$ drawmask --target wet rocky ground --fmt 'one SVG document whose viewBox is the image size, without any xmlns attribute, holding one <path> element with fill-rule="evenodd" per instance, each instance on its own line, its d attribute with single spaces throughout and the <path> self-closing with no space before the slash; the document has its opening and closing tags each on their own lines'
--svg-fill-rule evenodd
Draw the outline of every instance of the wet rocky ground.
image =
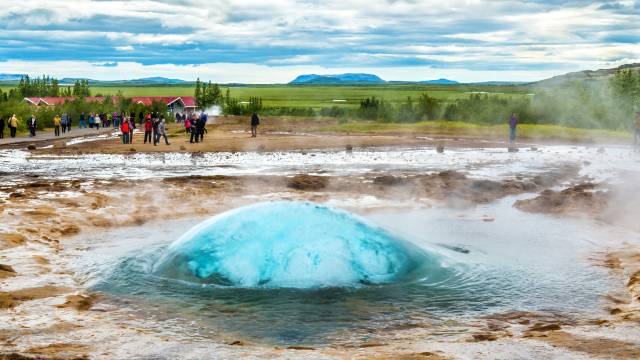
<svg viewBox="0 0 640 360">
<path fill-rule="evenodd" d="M 88 289 L 74 271 L 74 258 L 93 244 L 80 245 L 76 239 L 88 234 L 118 228 L 138 227 L 155 222 L 204 217 L 253 202 L 274 199 L 306 200 L 323 203 L 336 202 L 360 213 L 386 207 L 421 207 L 458 209 L 462 212 L 504 199 L 511 202 L 514 211 L 566 218 L 587 218 L 613 228 L 634 232 L 640 231 L 636 217 L 640 199 L 633 164 L 608 170 L 611 159 L 591 159 L 589 164 L 575 159 L 537 162 L 526 157 L 493 159 L 488 155 L 479 162 L 462 164 L 444 161 L 423 166 L 389 165 L 392 161 L 359 167 L 357 171 L 321 171 L 334 166 L 313 161 L 300 168 L 280 163 L 278 169 L 244 174 L 233 164 L 216 163 L 216 171 L 194 175 L 189 171 L 163 170 L 162 166 L 143 176 L 110 175 L 104 167 L 83 172 L 82 168 L 55 173 L 57 159 L 37 158 L 0 169 L 0 294 L 0 358 L 17 359 L 123 358 L 185 352 L 188 359 L 210 356 L 231 357 L 387 358 L 420 359 L 493 358 L 497 351 L 511 358 L 640 358 L 638 323 L 640 316 L 640 247 L 626 238 L 613 247 L 609 243 L 593 256 L 593 266 L 603 266 L 624 280 L 623 291 L 603 296 L 603 307 L 609 314 L 596 319 L 577 318 L 571 314 L 516 311 L 496 314 L 466 322 L 458 336 L 440 336 L 424 328 L 408 327 L 394 330 L 388 341 L 316 348 L 303 346 L 275 347 L 253 343 L 231 335 L 218 345 L 206 344 L 208 340 L 153 330 L 143 319 L 126 319 L 126 305 L 120 308 L 102 300 L 103 296 Z M 30 162 L 52 162 L 45 173 Z M 496 220 L 488 213 L 476 221 L 490 222 Z M 60 160 L 69 166 L 74 161 Z"/>
</svg>

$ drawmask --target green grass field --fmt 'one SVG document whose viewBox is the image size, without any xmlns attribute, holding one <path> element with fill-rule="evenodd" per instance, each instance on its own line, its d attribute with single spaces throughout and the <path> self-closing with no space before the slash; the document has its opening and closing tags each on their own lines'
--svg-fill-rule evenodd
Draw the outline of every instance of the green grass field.
<svg viewBox="0 0 640 360">
<path fill-rule="evenodd" d="M 466 136 L 484 138 L 495 138 L 506 137 L 508 133 L 508 125 L 487 125 L 456 121 L 425 121 L 414 123 L 383 123 L 359 121 L 329 126 L 322 126 L 311 130 L 319 132 L 352 133 L 383 134 L 391 134 L 404 133 L 461 136 Z M 557 125 L 535 124 L 520 124 L 518 128 L 518 138 L 541 140 L 540 139 L 569 141 L 574 142 L 593 142 L 609 140 L 626 141 L 631 140 L 631 134 L 627 132 L 598 129 L 585 129 L 568 127 Z"/>
<path fill-rule="evenodd" d="M 393 103 L 405 102 L 408 96 L 414 99 L 425 93 L 432 97 L 440 99 L 450 99 L 465 98 L 474 92 L 480 92 L 498 96 L 526 96 L 531 90 L 525 87 L 511 86 L 470 86 L 458 85 L 454 86 L 432 85 L 400 85 L 391 84 L 387 85 L 339 86 L 314 86 L 268 85 L 234 86 L 229 88 L 231 96 L 243 100 L 247 100 L 251 97 L 261 97 L 264 105 L 274 107 L 307 107 L 318 108 L 335 106 L 344 107 L 358 107 L 361 100 L 371 96 Z M 116 95 L 119 91 L 125 96 L 192 96 L 194 92 L 194 86 L 171 86 L 91 86 L 92 95 Z M 10 87 L 3 86 L 1 91 L 8 91 Z M 226 93 L 227 87 L 222 87 L 222 92 Z"/>
</svg>

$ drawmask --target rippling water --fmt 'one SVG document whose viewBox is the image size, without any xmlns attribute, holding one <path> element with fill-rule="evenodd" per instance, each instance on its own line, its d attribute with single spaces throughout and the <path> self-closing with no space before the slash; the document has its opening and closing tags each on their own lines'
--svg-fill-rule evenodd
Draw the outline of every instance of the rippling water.
<svg viewBox="0 0 640 360">
<path fill-rule="evenodd" d="M 153 267 L 168 245 L 194 225 L 196 221 L 177 221 L 114 231 L 94 237 L 91 242 L 101 244 L 79 257 L 77 264 L 92 287 L 107 294 L 113 302 L 128 304 L 138 316 L 153 320 L 160 328 L 166 320 L 186 333 L 213 338 L 235 336 L 255 341 L 277 344 L 336 344 L 392 336 L 395 329 L 422 328 L 437 328 L 443 331 L 459 322 L 495 313 L 514 310 L 549 311 L 587 316 L 601 313 L 600 295 L 612 289 L 607 269 L 594 267 L 588 259 L 591 252 L 603 246 L 608 236 L 592 222 L 578 219 L 562 220 L 512 211 L 512 198 L 501 202 L 461 213 L 454 210 L 436 209 L 374 212 L 367 217 L 426 251 L 438 251 L 449 271 L 434 282 L 425 278 L 390 283 L 304 289 L 224 286 L 209 286 L 171 279 L 154 274 Z M 479 219 L 486 212 L 497 218 L 492 222 L 484 222 Z"/>
</svg>

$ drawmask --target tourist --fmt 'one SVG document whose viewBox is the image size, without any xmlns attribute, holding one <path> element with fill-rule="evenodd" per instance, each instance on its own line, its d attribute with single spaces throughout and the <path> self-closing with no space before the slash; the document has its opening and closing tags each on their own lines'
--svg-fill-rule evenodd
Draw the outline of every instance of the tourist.
<svg viewBox="0 0 640 360">
<path fill-rule="evenodd" d="M 640 112 L 636 112 L 635 127 L 634 143 L 639 146 L 640 142 Z"/>
<path fill-rule="evenodd" d="M 257 137 L 257 128 L 260 123 L 258 115 L 254 112 L 251 117 L 251 133 L 252 133 L 251 137 Z"/>
<path fill-rule="evenodd" d="M 152 142 L 152 123 L 150 118 L 147 118 L 144 124 L 144 131 L 145 129 L 144 138 L 144 143 L 146 144 L 148 139 L 149 144 L 150 143 Z"/>
<path fill-rule="evenodd" d="M 82 112 L 79 118 L 79 128 L 85 128 L 87 127 L 85 119 L 85 114 L 86 113 Z"/>
<path fill-rule="evenodd" d="M 207 131 L 206 128 L 206 124 L 208 120 L 208 116 L 203 111 L 200 116 L 200 118 L 198 122 L 198 133 L 200 137 L 200 141 L 203 142 L 204 133 L 208 132 Z"/>
<path fill-rule="evenodd" d="M 94 113 L 90 113 L 88 123 L 89 121 L 89 128 L 93 129 L 92 128 L 94 127 L 95 119 Z"/>
<path fill-rule="evenodd" d="M 138 114 L 138 116 L 139 124 L 142 125 L 145 117 L 142 111 L 141 110 Z M 134 113 L 132 113 L 132 122 L 134 118 Z"/>
<path fill-rule="evenodd" d="M 157 133 L 158 119 L 155 118 L 153 114 L 147 114 L 147 121 L 148 119 L 151 123 L 151 126 L 153 143 L 155 146 L 158 140 L 157 139 L 158 136 Z"/>
<path fill-rule="evenodd" d="M 175 117 L 176 123 L 180 124 L 179 123 L 181 122 L 182 116 L 181 117 L 180 113 L 176 112 Z"/>
<path fill-rule="evenodd" d="M 60 135 L 61 118 L 60 116 L 56 114 L 53 120 L 54 126 L 54 136 L 59 137 Z"/>
<path fill-rule="evenodd" d="M 136 128 L 135 119 L 132 117 L 129 121 L 129 143 L 132 144 L 133 142 L 133 135 L 134 131 Z"/>
<path fill-rule="evenodd" d="M 159 141 L 161 136 L 164 137 L 164 138 L 166 145 L 170 145 L 166 133 L 165 119 L 163 118 L 162 118 L 157 126 L 157 139 L 154 143 L 154 147 Z"/>
<path fill-rule="evenodd" d="M 199 137 L 198 131 L 199 127 L 199 121 L 195 113 L 192 117 L 191 121 L 190 138 L 190 143 L 198 143 Z"/>
<path fill-rule="evenodd" d="M 11 138 L 15 138 L 16 136 L 17 128 L 18 124 L 18 120 L 15 114 L 13 114 L 8 123 L 10 131 L 10 134 Z"/>
<path fill-rule="evenodd" d="M 512 113 L 509 123 L 510 132 L 509 139 L 510 143 L 514 143 L 516 139 L 516 128 L 518 124 L 518 120 L 516 116 L 516 113 Z"/>
<path fill-rule="evenodd" d="M 36 135 L 36 119 L 35 115 L 31 115 L 31 117 L 28 123 L 28 127 L 30 132 L 30 137 L 35 137 Z"/>
<path fill-rule="evenodd" d="M 71 130 L 72 122 L 72 118 L 71 116 L 67 114 L 67 123 L 66 121 L 67 132 L 70 132 Z"/>
<path fill-rule="evenodd" d="M 191 123 L 190 119 L 186 118 L 185 118 L 184 122 L 185 130 L 188 137 L 190 133 Z"/>
<path fill-rule="evenodd" d="M 123 120 L 121 127 L 122 136 L 122 140 L 123 144 L 128 144 L 129 142 L 129 136 L 130 132 L 129 121 L 127 120 Z"/>
<path fill-rule="evenodd" d="M 67 113 L 63 113 L 61 119 L 61 127 L 62 133 L 65 133 L 67 128 L 68 119 L 68 115 Z"/>
<path fill-rule="evenodd" d="M 96 113 L 94 119 L 94 125 L 97 131 L 99 129 L 101 125 L 102 120 L 99 113 Z"/>
<path fill-rule="evenodd" d="M 0 139 L 2 139 L 4 138 L 4 134 L 5 122 L 4 118 L 1 114 L 0 116 Z"/>
</svg>

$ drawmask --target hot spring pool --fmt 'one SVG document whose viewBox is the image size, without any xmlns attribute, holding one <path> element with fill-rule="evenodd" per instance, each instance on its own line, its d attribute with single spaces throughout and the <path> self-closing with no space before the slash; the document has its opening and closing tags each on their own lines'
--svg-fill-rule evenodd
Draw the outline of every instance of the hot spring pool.
<svg viewBox="0 0 640 360">
<path fill-rule="evenodd" d="M 260 203 L 221 214 L 205 221 L 185 220 L 157 223 L 142 227 L 115 230 L 91 239 L 97 246 L 78 258 L 77 264 L 94 290 L 105 293 L 108 300 L 123 305 L 139 317 L 153 320 L 160 331 L 172 330 L 210 338 L 235 337 L 274 344 L 308 344 L 347 343 L 392 335 L 396 329 L 436 329 L 443 334 L 453 330 L 460 323 L 485 315 L 515 310 L 560 312 L 571 314 L 597 314 L 601 312 L 600 296 L 611 289 L 610 275 L 605 269 L 592 266 L 588 258 L 606 235 L 588 220 L 568 220 L 521 213 L 510 208 L 513 198 L 460 213 L 455 210 L 440 209 L 388 210 L 369 213 L 366 219 L 347 212 L 309 203 L 293 202 Z M 497 218 L 495 222 L 484 222 L 478 219 L 488 211 Z"/>
</svg>

